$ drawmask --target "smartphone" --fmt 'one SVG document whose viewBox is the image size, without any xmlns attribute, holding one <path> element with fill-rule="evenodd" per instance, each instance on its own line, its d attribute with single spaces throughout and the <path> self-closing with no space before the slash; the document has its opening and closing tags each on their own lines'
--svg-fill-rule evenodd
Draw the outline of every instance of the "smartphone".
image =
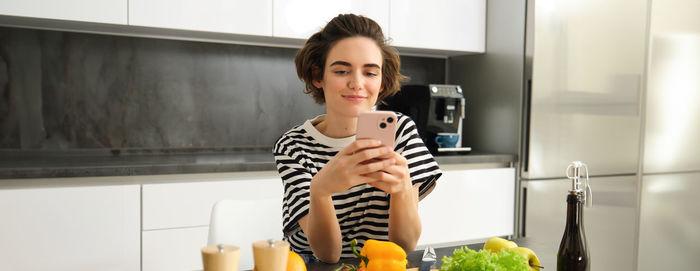
<svg viewBox="0 0 700 271">
<path fill-rule="evenodd" d="M 380 140 L 382 144 L 391 147 L 393 150 L 397 124 L 397 117 L 395 113 L 391 111 L 364 111 L 359 113 L 357 127 L 356 139 L 364 139 L 371 138 Z"/>
</svg>

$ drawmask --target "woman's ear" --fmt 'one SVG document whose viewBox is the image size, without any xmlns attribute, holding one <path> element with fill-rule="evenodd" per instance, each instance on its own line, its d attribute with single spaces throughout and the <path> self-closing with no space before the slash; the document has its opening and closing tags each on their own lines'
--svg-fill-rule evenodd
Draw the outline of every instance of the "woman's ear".
<svg viewBox="0 0 700 271">
<path fill-rule="evenodd" d="M 316 88 L 321 89 L 322 89 L 322 80 L 318 80 L 314 79 L 313 81 L 312 79 L 312 83 Z"/>
<path fill-rule="evenodd" d="M 321 69 L 317 66 L 313 66 L 312 71 L 312 78 L 315 78 L 312 80 L 312 84 L 317 88 L 321 89 L 322 87 L 322 78 Z M 320 79 L 315 79 L 318 78 Z"/>
</svg>

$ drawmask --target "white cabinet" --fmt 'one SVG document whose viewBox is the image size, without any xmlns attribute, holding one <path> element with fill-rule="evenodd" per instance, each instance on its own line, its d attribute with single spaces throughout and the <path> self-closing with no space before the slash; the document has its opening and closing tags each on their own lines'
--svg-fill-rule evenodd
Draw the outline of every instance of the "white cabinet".
<svg viewBox="0 0 700 271">
<path fill-rule="evenodd" d="M 233 230 L 244 231 L 245 237 L 233 244 L 241 247 L 240 270 L 252 269 L 253 258 L 251 245 L 253 241 L 264 240 L 269 238 L 282 239 L 282 206 L 283 188 L 281 179 L 275 171 L 269 172 L 246 172 L 231 174 L 219 179 L 196 180 L 198 182 L 150 184 L 143 185 L 143 270 L 193 270 L 202 268 L 200 249 L 207 244 L 208 228 L 212 207 L 218 200 L 233 199 L 250 206 L 256 206 L 254 212 L 258 214 L 240 218 L 241 227 Z M 267 236 L 270 226 L 277 228 L 277 236 Z M 273 200 L 277 204 L 269 204 Z"/>
<path fill-rule="evenodd" d="M 389 28 L 389 0 L 356 0 L 352 1 L 332 0 L 275 0 L 273 9 L 274 19 L 273 36 L 278 37 L 306 39 L 310 37 L 313 33 L 318 32 L 326 23 L 339 14 L 348 13 L 352 13 L 365 16 L 374 20 L 381 26 L 387 37 L 387 32 Z"/>
<path fill-rule="evenodd" d="M 131 25 L 178 29 L 229 33 L 264 36 L 272 36 L 272 0 L 251 1 L 235 0 L 129 0 L 129 24 Z"/>
<path fill-rule="evenodd" d="M 485 52 L 486 0 L 437 0 L 433 1 L 417 0 L 393 0 L 391 3 L 389 36 L 393 39 L 392 45 L 399 47 L 422 48 L 456 51 Z"/>
<path fill-rule="evenodd" d="M 0 266 L 1 270 L 140 270 L 140 212 L 139 207 L 140 185 L 117 185 L 115 186 L 15 189 L 0 189 Z"/>
<path fill-rule="evenodd" d="M 457 165 L 443 165 L 443 175 L 437 182 L 435 189 L 419 203 L 419 213 L 423 227 L 421 237 L 417 245 L 453 244 L 465 241 L 481 240 L 495 236 L 508 236 L 513 234 L 514 227 L 515 193 L 515 168 L 483 169 L 462 169 Z"/>
<path fill-rule="evenodd" d="M 24 0 L 20 1 L 12 0 L 0 0 L 0 14 L 5 15 L 54 19 L 64 20 L 119 24 L 127 24 L 127 5 L 128 1 L 124 0 L 63 0 L 59 1 L 49 0 Z"/>
<path fill-rule="evenodd" d="M 305 40 L 326 25 L 328 21 L 339 14 L 352 13 L 365 16 L 374 20 L 382 27 L 385 37 L 392 39 L 390 44 L 414 52 L 461 52 L 485 52 L 486 0 L 439 0 L 435 1 L 415 0 L 396 1 L 386 0 L 265 0 L 255 1 L 233 0 L 67 0 L 60 1 L 36 0 L 13 1 L 0 0 L 0 15 L 18 16 L 71 21 L 79 21 L 150 27 L 146 32 L 155 37 L 178 38 L 203 38 L 201 34 L 191 34 L 184 32 L 178 35 L 164 29 L 171 29 L 233 34 L 228 36 L 212 34 L 211 39 L 234 43 L 239 42 L 247 43 L 255 39 L 267 44 L 288 47 L 291 41 L 285 38 Z M 61 29 L 108 33 L 143 35 L 144 29 L 136 27 L 106 28 L 90 24 L 54 24 L 50 22 L 20 22 L 19 25 L 39 26 Z M 274 37 L 283 39 L 269 39 Z"/>
</svg>

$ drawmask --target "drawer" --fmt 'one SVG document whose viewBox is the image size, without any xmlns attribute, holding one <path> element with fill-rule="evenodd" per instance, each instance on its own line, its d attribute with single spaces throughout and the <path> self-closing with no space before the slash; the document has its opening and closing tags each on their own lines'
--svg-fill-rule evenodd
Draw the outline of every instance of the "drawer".
<svg viewBox="0 0 700 271">
<path fill-rule="evenodd" d="M 276 172 L 258 172 L 254 174 L 246 174 L 242 178 L 216 181 L 157 184 L 143 185 L 143 196 L 142 200 L 143 208 L 143 230 L 147 230 L 204 226 L 208 226 L 212 207 L 217 201 L 225 199 L 233 199 L 254 205 L 258 202 L 268 202 L 272 200 L 279 200 L 279 210 L 278 214 L 281 220 L 282 212 L 283 184 Z"/>
</svg>

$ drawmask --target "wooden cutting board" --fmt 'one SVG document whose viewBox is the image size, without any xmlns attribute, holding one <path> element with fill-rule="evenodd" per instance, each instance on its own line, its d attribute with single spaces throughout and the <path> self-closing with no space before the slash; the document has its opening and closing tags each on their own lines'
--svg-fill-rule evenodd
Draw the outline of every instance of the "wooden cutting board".
<svg viewBox="0 0 700 271">
<path fill-rule="evenodd" d="M 420 269 L 417 267 L 413 267 L 415 268 L 407 268 L 406 271 L 417 271 Z M 431 269 L 431 271 L 437 271 L 440 269 Z"/>
</svg>

